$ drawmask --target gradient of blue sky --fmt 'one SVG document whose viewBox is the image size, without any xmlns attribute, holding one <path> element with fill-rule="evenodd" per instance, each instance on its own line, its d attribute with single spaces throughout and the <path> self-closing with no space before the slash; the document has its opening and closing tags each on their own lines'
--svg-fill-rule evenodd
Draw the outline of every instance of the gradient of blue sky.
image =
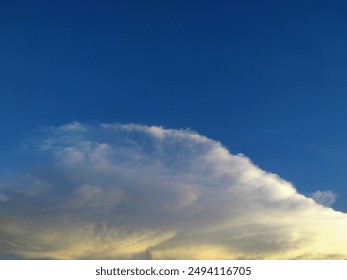
<svg viewBox="0 0 347 280">
<path fill-rule="evenodd" d="M 204 135 L 222 142 L 232 153 L 244 153 L 263 169 L 273 172 L 294 183 L 301 193 L 308 194 L 316 190 L 331 190 L 339 195 L 334 208 L 347 212 L 347 144 L 347 93 L 347 5 L 344 1 L 105 1 L 2 1 L 0 8 L 0 28 L 2 36 L 0 47 L 0 161 L 7 162 L 6 151 L 12 148 L 34 128 L 44 125 L 60 125 L 73 121 L 130 122 L 165 126 L 171 128 L 189 127 Z"/>
</svg>

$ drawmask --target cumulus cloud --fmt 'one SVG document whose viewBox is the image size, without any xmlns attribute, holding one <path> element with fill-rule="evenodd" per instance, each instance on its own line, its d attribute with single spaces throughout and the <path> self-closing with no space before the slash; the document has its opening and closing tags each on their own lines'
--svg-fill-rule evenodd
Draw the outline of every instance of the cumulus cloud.
<svg viewBox="0 0 347 280">
<path fill-rule="evenodd" d="M 46 128 L 28 144 L 19 169 L 10 176 L 0 179 L 0 255 L 28 258 L 77 259 L 308 259 L 347 259 L 347 214 L 322 206 L 322 200 L 327 201 L 328 194 L 315 195 L 313 199 L 299 194 L 293 185 L 274 174 L 261 170 L 243 155 L 233 155 L 221 144 L 189 130 L 174 130 L 130 124 L 126 125 L 114 124 L 87 125 L 72 123 L 65 126 Z"/>
</svg>

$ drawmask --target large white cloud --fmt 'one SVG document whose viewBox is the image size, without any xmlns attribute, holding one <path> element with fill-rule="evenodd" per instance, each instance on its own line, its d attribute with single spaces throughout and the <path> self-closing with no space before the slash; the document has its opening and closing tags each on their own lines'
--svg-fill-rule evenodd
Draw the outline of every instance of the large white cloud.
<svg viewBox="0 0 347 280">
<path fill-rule="evenodd" d="M 298 193 L 290 183 L 273 174 L 260 170 L 244 155 L 232 155 L 220 143 L 188 130 L 169 130 L 157 127 L 112 124 L 90 125 L 73 123 L 63 126 L 46 129 L 27 146 L 21 169 L 0 181 L 0 252 L 5 256 L 16 256 L 24 258 L 92 259 L 116 258 L 127 259 L 310 259 L 347 259 L 347 215 L 325 207 Z"/>
</svg>

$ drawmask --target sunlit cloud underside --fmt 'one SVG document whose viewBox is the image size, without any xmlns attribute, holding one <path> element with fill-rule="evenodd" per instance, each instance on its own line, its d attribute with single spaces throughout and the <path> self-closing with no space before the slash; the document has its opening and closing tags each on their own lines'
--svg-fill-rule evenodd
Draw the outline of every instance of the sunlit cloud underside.
<svg viewBox="0 0 347 280">
<path fill-rule="evenodd" d="M 33 258 L 64 259 L 347 259 L 347 215 L 324 206 L 298 193 L 293 185 L 274 174 L 261 170 L 243 155 L 233 155 L 219 143 L 189 130 L 174 130 L 130 124 L 126 125 L 112 124 L 86 125 L 72 123 L 64 126 L 46 128 L 26 143 L 26 147 L 22 150 L 21 167 L 12 170 L 0 178 L 0 255 L 29 259 Z M 332 199 L 331 194 L 318 191 L 314 194 L 318 200 L 323 198 L 330 206 Z"/>
</svg>

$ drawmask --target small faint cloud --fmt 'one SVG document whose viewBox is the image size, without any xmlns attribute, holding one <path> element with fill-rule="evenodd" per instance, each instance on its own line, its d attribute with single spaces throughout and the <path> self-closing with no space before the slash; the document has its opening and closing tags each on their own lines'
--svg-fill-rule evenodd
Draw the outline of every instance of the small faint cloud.
<svg viewBox="0 0 347 280">
<path fill-rule="evenodd" d="M 277 128 L 267 128 L 269 129 L 264 129 L 260 131 L 260 134 L 265 135 L 276 135 L 281 134 L 283 133 L 283 129 Z"/>
<path fill-rule="evenodd" d="M 338 195 L 331 191 L 317 191 L 313 193 L 312 192 L 311 196 L 315 201 L 315 202 L 324 206 L 329 207 L 333 205 L 336 202 L 337 196 Z"/>
<path fill-rule="evenodd" d="M 310 143 L 310 144 L 307 145 L 307 148 L 311 150 L 318 156 L 321 158 L 326 159 L 324 160 L 334 161 L 342 159 L 346 159 L 347 155 L 347 151 L 343 149 L 336 149 L 324 147 Z"/>
</svg>

